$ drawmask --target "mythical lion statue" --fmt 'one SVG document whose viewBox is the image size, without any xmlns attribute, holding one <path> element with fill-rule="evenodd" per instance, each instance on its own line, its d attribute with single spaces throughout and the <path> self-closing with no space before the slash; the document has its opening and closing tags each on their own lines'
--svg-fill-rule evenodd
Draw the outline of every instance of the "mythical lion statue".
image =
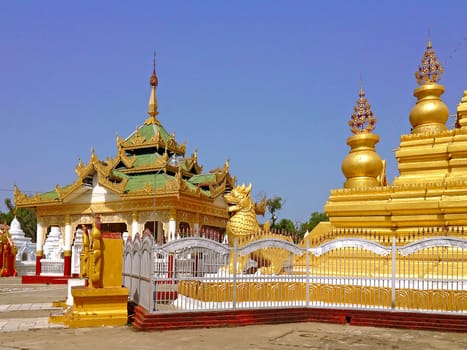
<svg viewBox="0 0 467 350">
<path fill-rule="evenodd" d="M 230 193 L 225 195 L 224 197 L 229 206 L 229 210 L 231 216 L 227 224 L 226 229 L 230 246 L 233 246 L 234 240 L 236 238 L 243 240 L 259 233 L 260 227 L 257 220 L 257 215 L 264 215 L 266 206 L 266 198 L 264 197 L 260 204 L 253 202 L 250 195 L 251 189 L 251 183 L 247 188 L 243 183 L 243 185 L 235 187 Z"/>
<path fill-rule="evenodd" d="M 272 234 L 268 232 L 261 232 L 257 219 L 257 214 L 264 215 L 266 206 L 266 198 L 265 196 L 259 204 L 253 201 L 250 196 L 251 188 L 251 183 L 247 187 L 243 184 L 232 189 L 229 194 L 223 195 L 229 207 L 229 211 L 231 214 L 226 226 L 226 230 L 230 247 L 234 247 L 234 241 L 236 241 L 236 246 L 239 247 L 262 238 L 279 238 L 291 241 L 290 237 L 286 237 L 281 235 Z M 230 255 L 230 262 L 228 268 L 230 273 L 236 272 L 241 273 L 248 269 L 248 263 L 250 259 L 256 261 L 258 267 L 262 273 L 269 274 L 273 273 L 276 274 L 281 272 L 283 266 L 284 260 L 289 257 L 289 253 L 277 248 L 268 248 L 266 249 L 261 249 L 251 254 L 251 256 L 237 256 L 236 263 L 236 267 L 234 267 L 233 254 L 233 248 Z"/>
</svg>

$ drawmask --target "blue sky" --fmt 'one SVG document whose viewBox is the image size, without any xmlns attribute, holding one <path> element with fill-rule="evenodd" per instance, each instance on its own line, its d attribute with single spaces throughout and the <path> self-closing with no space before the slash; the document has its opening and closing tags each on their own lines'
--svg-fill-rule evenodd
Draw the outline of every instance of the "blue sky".
<svg viewBox="0 0 467 350">
<path fill-rule="evenodd" d="M 199 161 L 206 171 L 221 166 L 229 158 L 231 171 L 239 183 L 253 183 L 253 198 L 263 194 L 282 197 L 286 203 L 277 216 L 305 222 L 313 211 L 322 211 L 331 189 L 341 188 L 345 180 L 340 165 L 349 150 L 345 139 L 351 135 L 347 124 L 357 99 L 361 78 L 368 99 L 378 120 L 375 131 L 381 138 L 376 151 L 387 161 L 389 182 L 398 174 L 394 151 L 398 147 L 400 135 L 410 133 L 409 113 L 416 100 L 412 95 L 416 84 L 414 73 L 421 61 L 429 34 L 435 51 L 446 70 L 440 82 L 447 88 L 443 98 L 453 116 L 467 85 L 467 1 L 189 1 L 78 1 L 4 1 L 0 3 L 0 122 L 2 137 L 0 184 L 1 210 L 5 197 L 13 198 L 14 183 L 23 191 L 42 192 L 71 183 L 77 178 L 74 170 L 79 158 L 88 163 L 92 146 L 100 159 L 116 156 L 116 134 L 126 138 L 146 117 L 153 52 L 157 51 L 159 119 L 168 132 L 174 132 L 179 142 L 186 141 L 188 156 L 197 148 Z"/>
</svg>

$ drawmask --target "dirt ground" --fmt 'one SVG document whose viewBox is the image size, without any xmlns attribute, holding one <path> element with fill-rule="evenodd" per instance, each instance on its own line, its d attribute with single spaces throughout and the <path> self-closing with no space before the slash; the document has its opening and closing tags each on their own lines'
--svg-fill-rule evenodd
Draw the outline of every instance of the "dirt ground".
<svg viewBox="0 0 467 350">
<path fill-rule="evenodd" d="M 344 350 L 369 349 L 373 350 L 386 349 L 444 349 L 455 350 L 467 349 L 467 334 L 365 327 L 317 323 L 296 323 L 292 324 L 251 326 L 232 328 L 192 329 L 157 332 L 143 332 L 135 330 L 131 326 L 67 329 L 37 329 L 28 331 L 8 332 L 0 332 L 0 350 L 20 349 L 24 350 L 35 349 L 60 350 L 65 349 L 109 349 L 113 350 L 126 349 L 191 349 L 195 350 L 224 349 L 266 349 L 270 350 L 287 349 L 321 349 Z M 67 286 L 41 285 L 21 285 L 20 280 L 16 278 L 0 278 L 0 304 L 42 303 L 66 299 Z M 21 316 L 16 315 L 13 317 L 38 317 L 34 311 L 29 312 L 25 311 Z M 0 321 L 11 316 L 9 312 L 5 312 Z"/>
</svg>

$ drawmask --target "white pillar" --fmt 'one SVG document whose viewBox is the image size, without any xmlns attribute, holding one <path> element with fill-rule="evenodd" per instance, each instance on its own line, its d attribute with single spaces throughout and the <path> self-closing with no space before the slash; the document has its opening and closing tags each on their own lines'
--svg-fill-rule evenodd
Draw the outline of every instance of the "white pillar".
<svg viewBox="0 0 467 350">
<path fill-rule="evenodd" d="M 64 246 L 64 251 L 71 251 L 71 243 L 72 233 L 72 229 L 71 225 L 69 221 L 67 221 L 65 225 L 65 229 Z"/>
<path fill-rule="evenodd" d="M 36 252 L 42 252 L 39 254 L 42 254 L 43 245 L 44 237 L 42 223 L 38 221 L 37 223 L 36 234 Z"/>
<path fill-rule="evenodd" d="M 131 233 L 131 237 L 134 238 L 136 234 L 137 234 L 139 229 L 138 216 L 137 212 L 133 212 L 132 215 L 132 222 Z M 142 232 L 141 233 L 142 235 Z"/>
<path fill-rule="evenodd" d="M 44 234 L 41 220 L 37 220 L 36 235 L 36 268 L 35 273 L 38 277 L 41 273 L 41 261 L 43 254 L 43 248 Z"/>
<path fill-rule="evenodd" d="M 195 237 L 199 237 L 199 224 L 197 223 L 196 222 L 193 226 L 194 235 Z"/>
<path fill-rule="evenodd" d="M 168 241 L 171 241 L 176 239 L 176 220 L 174 219 L 170 219 L 169 222 L 169 234 Z"/>
</svg>

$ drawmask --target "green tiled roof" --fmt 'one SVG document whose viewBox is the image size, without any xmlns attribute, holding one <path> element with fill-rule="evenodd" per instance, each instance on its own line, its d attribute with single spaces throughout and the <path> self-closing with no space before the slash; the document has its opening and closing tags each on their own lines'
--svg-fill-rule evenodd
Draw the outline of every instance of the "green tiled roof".
<svg viewBox="0 0 467 350">
<path fill-rule="evenodd" d="M 44 199 L 53 199 L 58 198 L 58 192 L 57 194 L 56 190 L 51 190 L 51 191 L 40 194 L 40 197 Z"/>
<path fill-rule="evenodd" d="M 209 174 L 201 174 L 192 176 L 188 181 L 193 184 L 200 184 L 209 183 L 216 180 L 216 175 L 212 173 L 207 173 Z"/>
<path fill-rule="evenodd" d="M 173 136 L 167 133 L 163 126 L 153 123 L 144 124 L 126 138 L 124 152 L 126 152 L 111 171 L 107 174 L 107 163 L 100 161 L 93 170 L 91 166 L 86 171 L 91 173 L 80 174 L 80 179 L 94 175 L 96 171 L 104 171 L 108 176 L 109 184 L 119 185 L 115 182 L 120 182 L 126 188 L 116 187 L 118 192 L 123 190 L 124 194 L 139 193 L 149 187 L 149 195 L 151 195 L 151 190 L 155 187 L 159 190 L 163 188 L 178 175 L 164 173 L 164 167 L 158 169 L 164 162 L 159 160 L 169 154 L 175 154 L 180 156 L 184 152 L 184 148 L 180 147 L 176 141 L 172 140 Z M 186 159 L 177 164 L 182 171 L 183 181 L 188 189 L 194 192 L 200 191 L 204 195 L 208 197 L 212 195 L 206 185 L 215 184 L 217 179 L 215 173 L 195 174 L 200 168 L 194 159 Z M 49 202 L 59 198 L 59 194 L 56 189 L 38 195 L 45 202 Z M 67 195 L 70 190 L 81 187 L 81 183 L 75 182 L 73 184 L 61 187 L 58 191 Z M 153 139 L 155 135 L 159 135 L 157 143 L 146 143 L 141 138 L 147 141 Z M 190 164 L 195 164 L 195 170 L 189 167 Z M 167 149 L 167 144 L 171 144 L 172 149 Z M 122 179 L 123 183 L 117 180 Z M 176 146 L 172 146 L 174 141 Z"/>
<path fill-rule="evenodd" d="M 166 142 L 170 139 L 170 135 L 168 133 L 162 126 L 154 124 L 143 124 L 138 130 L 140 135 L 146 139 L 146 140 L 150 140 L 153 136 L 159 133 L 162 139 Z M 124 141 L 129 141 L 133 138 L 135 137 L 136 131 L 135 131 Z"/>
<path fill-rule="evenodd" d="M 136 160 L 134 164 L 133 165 L 134 168 L 136 168 L 150 164 L 154 163 L 154 162 L 157 158 L 161 157 L 158 153 L 157 155 L 154 153 L 149 153 L 145 154 L 141 154 L 136 156 Z"/>
<path fill-rule="evenodd" d="M 158 188 L 164 187 L 167 182 L 167 176 L 169 175 L 163 174 L 139 174 L 130 176 L 125 188 L 125 191 L 129 192 L 143 189 L 148 183 L 152 187 L 156 186 Z"/>
<path fill-rule="evenodd" d="M 112 173 L 113 175 L 121 178 L 128 178 L 130 177 L 126 174 L 118 170 L 114 169 L 113 168 Z"/>
</svg>

